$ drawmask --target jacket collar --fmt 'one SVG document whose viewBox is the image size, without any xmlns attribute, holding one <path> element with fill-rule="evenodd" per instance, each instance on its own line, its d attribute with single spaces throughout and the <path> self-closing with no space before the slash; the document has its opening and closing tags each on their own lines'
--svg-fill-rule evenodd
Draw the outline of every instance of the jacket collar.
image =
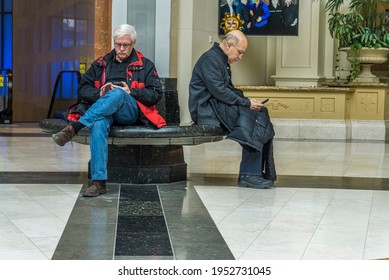
<svg viewBox="0 0 389 280">
<path fill-rule="evenodd" d="M 142 60 L 144 57 L 144 55 L 140 52 L 133 49 L 132 52 L 129 57 L 128 60 L 132 66 L 143 66 L 143 62 Z M 107 64 L 109 61 L 113 61 L 114 60 L 116 56 L 116 51 L 113 49 L 111 52 L 100 58 L 101 63 Z"/>
<path fill-rule="evenodd" d="M 221 48 L 219 43 L 217 43 L 215 42 L 211 49 L 216 52 L 217 55 L 227 64 L 228 64 L 228 57 Z"/>
</svg>

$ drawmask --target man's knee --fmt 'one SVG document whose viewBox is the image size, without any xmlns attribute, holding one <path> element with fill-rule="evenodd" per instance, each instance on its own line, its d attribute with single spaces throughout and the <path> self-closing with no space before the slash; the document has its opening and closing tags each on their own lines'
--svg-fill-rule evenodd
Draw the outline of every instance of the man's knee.
<svg viewBox="0 0 389 280">
<path fill-rule="evenodd" d="M 100 133 L 101 131 L 108 132 L 109 130 L 109 128 L 111 123 L 108 117 L 101 119 L 95 121 L 90 129 L 91 131 L 91 133 L 99 131 Z"/>
<path fill-rule="evenodd" d="M 113 97 L 118 98 L 122 98 L 126 95 L 128 94 L 122 89 L 120 88 L 116 88 L 112 90 L 107 93 L 107 96 L 112 98 Z"/>
</svg>

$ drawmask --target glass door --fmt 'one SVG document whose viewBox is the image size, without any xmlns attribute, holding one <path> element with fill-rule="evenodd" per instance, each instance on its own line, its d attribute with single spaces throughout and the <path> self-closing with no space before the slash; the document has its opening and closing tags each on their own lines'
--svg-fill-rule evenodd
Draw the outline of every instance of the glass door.
<svg viewBox="0 0 389 280">
<path fill-rule="evenodd" d="M 12 0 L 0 0 L 0 31 L 1 29 L 0 38 L 0 124 L 7 124 L 12 123 Z"/>
</svg>

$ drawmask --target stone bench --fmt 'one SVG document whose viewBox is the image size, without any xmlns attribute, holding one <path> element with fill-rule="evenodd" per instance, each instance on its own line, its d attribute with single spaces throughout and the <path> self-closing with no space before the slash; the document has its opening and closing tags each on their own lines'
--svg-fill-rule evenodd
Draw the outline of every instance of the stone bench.
<svg viewBox="0 0 389 280">
<path fill-rule="evenodd" d="M 206 125 L 199 125 L 181 124 L 179 125 L 168 125 L 159 129 L 153 127 L 143 126 L 114 126 L 110 129 L 108 151 L 109 155 L 108 164 L 108 172 L 109 182 L 140 184 L 165 183 L 169 183 L 187 180 L 187 165 L 184 159 L 183 145 L 196 145 L 209 142 L 216 142 L 224 139 L 226 131 L 219 127 Z M 61 119 L 45 119 L 40 122 L 40 126 L 44 132 L 51 133 L 56 133 L 66 126 L 67 122 Z M 74 142 L 82 144 L 89 144 L 89 133 L 87 128 L 83 128 L 73 139 Z"/>
<path fill-rule="evenodd" d="M 180 119 L 177 86 L 177 79 L 173 78 L 161 78 L 162 89 L 164 94 L 162 99 L 157 105 L 157 109 L 167 122 L 167 126 L 158 129 L 150 126 L 114 126 L 110 128 L 108 151 L 108 177 L 110 182 L 141 184 L 154 183 L 169 183 L 187 180 L 187 165 L 184 159 L 183 145 L 196 145 L 209 142 L 221 141 L 227 133 L 220 127 L 201 125 L 180 124 Z M 49 133 L 55 133 L 61 130 L 67 125 L 67 121 L 62 119 L 44 119 L 39 123 L 42 130 Z M 87 128 L 83 128 L 73 139 L 74 142 L 82 144 L 89 144 L 89 133 Z"/>
</svg>

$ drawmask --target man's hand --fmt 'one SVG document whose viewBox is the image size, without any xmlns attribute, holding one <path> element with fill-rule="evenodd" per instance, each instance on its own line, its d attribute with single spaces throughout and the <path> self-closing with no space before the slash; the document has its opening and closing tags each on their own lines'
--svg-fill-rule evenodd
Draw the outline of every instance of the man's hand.
<svg viewBox="0 0 389 280">
<path fill-rule="evenodd" d="M 111 84 L 111 89 L 120 88 L 127 92 L 129 95 L 131 92 L 131 91 L 128 86 L 127 83 L 126 83 L 122 81 L 121 80 L 122 86 L 118 86 L 118 85 Z"/>
<path fill-rule="evenodd" d="M 111 88 L 112 84 L 110 83 L 108 83 L 104 85 L 100 88 L 100 97 L 103 97 L 107 92 L 111 90 Z"/>
<path fill-rule="evenodd" d="M 259 101 L 255 99 L 250 99 L 251 105 L 250 104 L 250 109 L 256 110 L 260 110 L 263 106 L 264 108 L 264 104 L 263 104 Z"/>
<path fill-rule="evenodd" d="M 122 86 L 114 85 L 113 83 L 109 82 L 100 88 L 100 97 L 102 97 L 108 92 L 111 90 L 116 89 L 114 88 L 119 88 L 123 89 L 126 93 L 130 94 L 131 92 L 131 91 L 128 86 L 125 82 L 121 82 L 122 84 Z"/>
</svg>

